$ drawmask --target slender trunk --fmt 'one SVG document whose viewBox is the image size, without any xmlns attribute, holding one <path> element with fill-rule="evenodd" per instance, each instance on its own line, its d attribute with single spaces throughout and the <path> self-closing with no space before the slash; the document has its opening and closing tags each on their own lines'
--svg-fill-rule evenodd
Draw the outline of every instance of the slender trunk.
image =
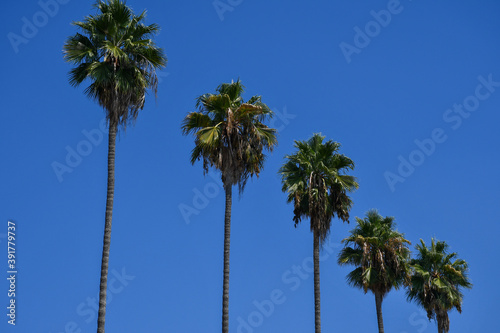
<svg viewBox="0 0 500 333">
<path fill-rule="evenodd" d="M 438 333 L 444 333 L 443 327 L 442 327 L 443 325 L 440 318 L 438 317 L 436 318 L 438 329 Z"/>
<path fill-rule="evenodd" d="M 383 295 L 377 292 L 375 294 L 376 307 L 377 317 L 378 323 L 379 333 L 384 333 L 383 319 L 382 314 L 382 307 Z"/>
<path fill-rule="evenodd" d="M 313 251 L 314 269 L 314 286 L 315 308 L 315 333 L 321 333 L 321 323 L 320 300 L 320 284 L 319 251 L 320 251 L 319 246 L 319 236 L 317 232 L 313 231 L 314 237 L 314 247 Z"/>
<path fill-rule="evenodd" d="M 231 216 L 232 192 L 232 184 L 225 184 L 224 186 L 226 198 L 225 207 L 225 215 L 224 248 L 224 258 L 223 281 L 223 298 L 222 333 L 228 333 L 229 321 L 229 281 L 230 247 L 230 238 Z"/>
<path fill-rule="evenodd" d="M 449 331 L 449 318 L 447 312 L 447 311 L 442 310 L 444 311 L 439 310 L 441 311 L 436 311 L 436 318 L 438 326 L 438 333 L 448 333 Z"/>
<path fill-rule="evenodd" d="M 108 168 L 107 191 L 107 196 L 105 218 L 105 222 L 102 257 L 101 269 L 98 316 L 98 324 L 97 333 L 105 333 L 106 298 L 107 290 L 107 281 L 109 262 L 111 236 L 112 216 L 114 193 L 114 175 L 115 151 L 117 127 L 117 123 L 110 120 L 108 146 Z"/>
</svg>

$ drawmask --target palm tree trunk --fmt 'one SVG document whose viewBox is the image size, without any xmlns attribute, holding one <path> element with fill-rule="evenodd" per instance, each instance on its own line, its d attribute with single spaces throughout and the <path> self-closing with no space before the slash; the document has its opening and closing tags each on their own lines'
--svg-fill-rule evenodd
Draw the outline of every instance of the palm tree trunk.
<svg viewBox="0 0 500 333">
<path fill-rule="evenodd" d="M 444 333 L 443 325 L 442 320 L 442 319 L 438 317 L 436 318 L 438 329 L 438 333 Z"/>
<path fill-rule="evenodd" d="M 225 184 L 224 186 L 226 198 L 225 207 L 225 216 L 224 251 L 224 258 L 223 281 L 223 304 L 222 327 L 222 333 L 228 333 L 229 321 L 229 281 L 230 247 L 230 238 L 231 216 L 232 194 L 232 184 Z"/>
<path fill-rule="evenodd" d="M 447 312 L 448 311 L 440 310 L 436 312 L 436 318 L 438 325 L 438 333 L 448 333 L 449 331 L 449 318 Z"/>
<path fill-rule="evenodd" d="M 108 168 L 107 191 L 107 196 L 105 218 L 105 222 L 103 246 L 101 269 L 98 318 L 98 324 L 97 333 L 105 333 L 106 298 L 107 290 L 107 280 L 109 263 L 110 245 L 111 238 L 112 216 L 114 193 L 114 182 L 115 154 L 117 123 L 113 121 L 110 121 L 109 129 L 108 148 Z"/>
<path fill-rule="evenodd" d="M 313 251 L 314 269 L 314 286 L 315 308 L 315 333 L 321 333 L 321 323 L 320 300 L 320 272 L 319 263 L 320 265 L 319 258 L 319 236 L 317 232 L 313 232 L 314 236 L 314 247 Z"/>
<path fill-rule="evenodd" d="M 375 295 L 376 307 L 377 317 L 378 323 L 379 333 L 384 333 L 383 319 L 382 314 L 382 307 L 383 295 L 379 293 L 376 292 Z"/>
</svg>

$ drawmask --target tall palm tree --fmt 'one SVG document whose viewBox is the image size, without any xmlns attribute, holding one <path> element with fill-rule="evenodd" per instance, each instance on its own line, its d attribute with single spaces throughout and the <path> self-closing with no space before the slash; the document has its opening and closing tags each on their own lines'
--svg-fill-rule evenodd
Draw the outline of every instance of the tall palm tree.
<svg viewBox="0 0 500 333">
<path fill-rule="evenodd" d="M 158 81 L 155 70 L 165 66 L 167 61 L 162 49 L 157 47 L 151 38 L 160 30 L 157 24 L 144 25 L 145 11 L 136 16 L 124 1 L 117 0 L 99 1 L 94 5 L 99 12 L 95 15 L 86 16 L 83 21 L 72 23 L 81 30 L 67 39 L 63 48 L 65 60 L 76 66 L 69 73 L 69 81 L 72 86 L 78 86 L 86 80 L 91 82 L 84 92 L 88 97 L 95 100 L 105 111 L 109 129 L 107 194 L 99 298 L 98 325 L 97 332 L 103 333 L 105 329 L 106 297 L 114 192 L 114 169 L 116 136 L 119 126 L 125 127 L 130 121 L 134 121 L 144 106 L 146 91 L 151 88 L 156 94 Z"/>
<path fill-rule="evenodd" d="M 223 297 L 222 332 L 227 333 L 229 328 L 229 267 L 232 188 L 235 184 L 239 186 L 239 191 L 241 195 L 248 179 L 254 175 L 258 176 L 263 166 L 265 157 L 263 150 L 271 151 L 277 143 L 276 130 L 268 127 L 263 123 L 274 114 L 267 105 L 262 102 L 260 96 L 253 96 L 247 102 L 243 102 L 242 94 L 244 90 L 243 84 L 239 81 L 219 85 L 215 94 L 204 94 L 197 98 L 196 106 L 199 111 L 189 113 L 182 122 L 182 130 L 184 135 L 192 134 L 195 138 L 195 145 L 191 155 L 191 164 L 201 159 L 203 163 L 204 173 L 208 172 L 208 167 L 213 167 L 220 171 L 225 195 L 224 267 L 223 272 Z"/>
<path fill-rule="evenodd" d="M 460 314 L 462 310 L 461 306 L 463 299 L 461 288 L 471 289 L 472 285 L 468 277 L 468 266 L 467 261 L 457 258 L 457 253 L 448 253 L 448 244 L 443 241 L 437 241 L 433 238 L 431 241 L 431 246 L 429 249 L 421 238 L 420 243 L 416 245 L 417 252 L 417 258 L 410 261 L 410 265 L 412 272 L 410 286 L 407 291 L 407 300 L 415 302 L 426 310 L 429 320 L 433 318 L 437 321 L 438 333 L 445 333 L 449 332 L 449 323 L 448 312 L 455 307 Z"/>
<path fill-rule="evenodd" d="M 344 222 L 349 222 L 349 212 L 353 202 L 347 194 L 359 187 L 355 177 L 345 174 L 346 171 L 354 169 L 354 162 L 346 156 L 339 154 L 340 144 L 331 140 L 323 143 L 325 137 L 315 133 L 308 141 L 295 141 L 296 153 L 285 156 L 286 162 L 279 170 L 282 180 L 282 190 L 288 194 L 287 201 L 294 203 L 294 217 L 295 227 L 304 218 L 310 218 L 310 228 L 313 234 L 314 287 L 315 307 L 315 333 L 321 333 L 320 302 L 320 279 L 319 258 L 320 248 L 329 233 L 332 219 L 335 215 Z"/>
<path fill-rule="evenodd" d="M 346 244 L 339 254 L 338 261 L 339 265 L 355 265 L 355 269 L 347 275 L 347 280 L 350 285 L 364 290 L 365 294 L 369 289 L 375 296 L 379 332 L 384 333 L 382 310 L 382 300 L 393 287 L 397 289 L 402 285 L 408 282 L 409 276 L 407 263 L 410 253 L 408 246 L 410 242 L 404 238 L 404 235 L 395 230 L 394 217 L 383 217 L 375 210 L 369 210 L 364 219 L 356 218 L 357 226 L 350 232 L 350 236 L 341 241 Z"/>
</svg>

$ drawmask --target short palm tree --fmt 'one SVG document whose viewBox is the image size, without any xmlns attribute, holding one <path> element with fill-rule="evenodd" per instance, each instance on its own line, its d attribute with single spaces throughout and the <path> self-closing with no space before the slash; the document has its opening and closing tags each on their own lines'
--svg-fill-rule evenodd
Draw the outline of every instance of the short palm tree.
<svg viewBox="0 0 500 333">
<path fill-rule="evenodd" d="M 351 235 L 342 241 L 345 245 L 339 254 L 338 261 L 339 265 L 354 265 L 355 269 L 347 275 L 347 280 L 350 285 L 364 290 L 365 294 L 369 289 L 375 296 L 379 332 L 384 333 L 382 310 L 382 300 L 393 287 L 397 289 L 402 285 L 407 283 L 409 278 L 407 262 L 411 253 L 407 245 L 411 243 L 403 237 L 404 235 L 395 230 L 394 217 L 383 217 L 375 210 L 369 210 L 364 219 L 356 218 L 357 226 L 351 231 Z"/>
<path fill-rule="evenodd" d="M 216 90 L 216 94 L 205 94 L 197 98 L 196 106 L 199 111 L 189 113 L 182 122 L 182 130 L 184 135 L 193 134 L 195 138 L 195 145 L 191 155 L 191 164 L 201 159 L 203 163 L 204 173 L 208 172 L 208 167 L 213 167 L 221 172 L 222 181 L 225 192 L 225 224 L 224 247 L 222 332 L 227 333 L 229 329 L 229 266 L 232 187 L 237 184 L 241 195 L 249 177 L 258 176 L 263 166 L 265 156 L 263 150 L 271 151 L 277 143 L 276 130 L 268 127 L 263 123 L 274 114 L 267 105 L 262 102 L 260 96 L 253 96 L 247 102 L 243 102 L 242 94 L 244 90 L 243 84 L 239 81 L 221 84 Z"/>
<path fill-rule="evenodd" d="M 77 86 L 89 79 L 90 83 L 85 92 L 88 97 L 95 100 L 105 111 L 109 127 L 107 195 L 100 284 L 98 322 L 98 332 L 104 332 L 105 322 L 107 279 L 109 259 L 114 191 L 114 169 L 116 136 L 119 126 L 125 127 L 129 122 L 136 119 L 140 110 L 144 107 L 146 91 L 151 88 L 156 94 L 157 82 L 156 69 L 166 66 L 166 58 L 162 49 L 157 47 L 151 38 L 160 30 L 157 24 L 144 25 L 145 12 L 137 16 L 120 0 L 96 1 L 95 7 L 99 10 L 98 14 L 88 16 L 82 21 L 73 23 L 81 32 L 69 37 L 64 46 L 64 59 L 75 66 L 69 73 L 70 85 Z"/>
<path fill-rule="evenodd" d="M 336 216 L 344 222 L 349 222 L 349 212 L 353 202 L 347 194 L 359 187 L 355 177 L 345 174 L 346 171 L 354 169 L 354 162 L 346 156 L 339 154 L 340 144 L 331 140 L 323 142 L 325 137 L 320 134 L 314 134 L 308 141 L 295 141 L 296 153 L 285 156 L 286 162 L 279 170 L 282 180 L 282 190 L 288 194 L 287 201 L 294 203 L 294 217 L 295 227 L 304 218 L 310 218 L 310 228 L 313 234 L 314 287 L 315 309 L 315 333 L 321 333 L 320 302 L 320 281 L 319 258 L 320 248 L 329 234 L 332 218 Z"/>
<path fill-rule="evenodd" d="M 448 245 L 443 241 L 431 240 L 431 248 L 427 247 L 421 238 L 420 243 L 416 245 L 417 252 L 417 258 L 410 261 L 410 265 L 412 272 L 410 286 L 407 291 L 407 297 L 409 301 L 413 301 L 424 308 L 427 312 L 429 320 L 433 318 L 437 321 L 438 333 L 445 333 L 449 332 L 449 321 L 448 312 L 455 307 L 460 314 L 462 310 L 461 306 L 463 299 L 461 288 L 471 289 L 472 285 L 468 277 L 468 266 L 467 262 L 461 259 L 457 258 L 457 253 L 447 253 Z"/>
</svg>

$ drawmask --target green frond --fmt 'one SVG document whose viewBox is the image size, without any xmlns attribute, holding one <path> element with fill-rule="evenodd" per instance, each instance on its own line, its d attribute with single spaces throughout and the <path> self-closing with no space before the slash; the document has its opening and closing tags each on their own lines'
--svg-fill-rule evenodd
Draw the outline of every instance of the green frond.
<svg viewBox="0 0 500 333">
<path fill-rule="evenodd" d="M 219 141 L 220 135 L 221 130 L 219 126 L 215 126 L 213 127 L 206 127 L 199 130 L 197 134 L 201 145 L 209 147 L 216 147 Z"/>
<path fill-rule="evenodd" d="M 183 135 L 193 134 L 197 133 L 201 129 L 207 127 L 213 126 L 210 118 L 208 115 L 197 112 L 191 112 L 184 118 L 181 127 Z"/>
<path fill-rule="evenodd" d="M 248 101 L 247 103 L 250 104 L 254 104 L 259 103 L 264 104 L 262 103 L 261 102 L 261 96 L 252 96 Z"/>
<path fill-rule="evenodd" d="M 361 268 L 357 268 L 352 271 L 346 276 L 346 282 L 351 286 L 359 289 L 363 289 L 366 294 L 365 288 L 363 282 L 364 276 L 363 278 L 364 273 L 362 269 Z"/>
<path fill-rule="evenodd" d="M 201 146 L 196 144 L 191 153 L 191 158 L 190 163 L 194 165 L 196 161 L 203 157 L 203 150 Z"/>
<path fill-rule="evenodd" d="M 255 125 L 254 130 L 255 128 L 255 133 L 259 139 L 261 141 L 272 150 L 272 149 L 277 143 L 276 129 L 272 128 L 270 128 L 260 123 L 259 123 Z"/>
<path fill-rule="evenodd" d="M 72 68 L 68 74 L 69 80 L 70 85 L 74 86 L 78 86 L 80 84 L 86 79 L 88 78 L 89 74 L 89 69 L 92 64 L 93 63 L 82 63 L 76 67 Z"/>
<path fill-rule="evenodd" d="M 221 95 L 227 95 L 229 99 L 234 102 L 236 106 L 240 104 L 242 99 L 241 96 L 242 95 L 244 91 L 244 87 L 239 79 L 235 82 L 227 83 L 223 83 L 216 88 L 217 92 Z"/>
<path fill-rule="evenodd" d="M 84 61 L 86 62 L 90 62 L 98 56 L 98 51 L 90 39 L 86 36 L 85 36 L 78 33 L 73 36 L 69 37 L 63 47 L 64 59 L 69 62 L 74 64 L 78 64 Z"/>
<path fill-rule="evenodd" d="M 166 66 L 166 57 L 162 48 L 159 48 L 153 43 L 149 39 L 149 44 L 146 46 L 141 45 L 137 50 L 134 55 L 136 56 L 138 63 L 143 64 L 143 67 L 149 71 L 154 68 L 161 68 Z"/>
<path fill-rule="evenodd" d="M 89 65 L 88 70 L 90 79 L 98 85 L 101 86 L 113 86 L 114 76 L 113 69 L 108 63 L 102 62 L 94 62 Z"/>
<path fill-rule="evenodd" d="M 360 266 L 363 258 L 363 251 L 358 248 L 354 248 L 347 246 L 346 246 L 339 252 L 338 259 L 338 264 L 341 265 L 351 265 Z"/>
<path fill-rule="evenodd" d="M 108 58 L 111 57 L 117 58 L 120 63 L 128 63 L 128 55 L 122 49 L 120 45 L 116 45 L 113 41 L 109 40 L 105 40 L 101 47 L 106 53 Z"/>
<path fill-rule="evenodd" d="M 372 267 L 368 267 L 364 269 L 362 275 L 362 282 L 365 294 L 370 288 L 368 287 L 373 286 L 374 275 L 374 270 Z"/>
</svg>

